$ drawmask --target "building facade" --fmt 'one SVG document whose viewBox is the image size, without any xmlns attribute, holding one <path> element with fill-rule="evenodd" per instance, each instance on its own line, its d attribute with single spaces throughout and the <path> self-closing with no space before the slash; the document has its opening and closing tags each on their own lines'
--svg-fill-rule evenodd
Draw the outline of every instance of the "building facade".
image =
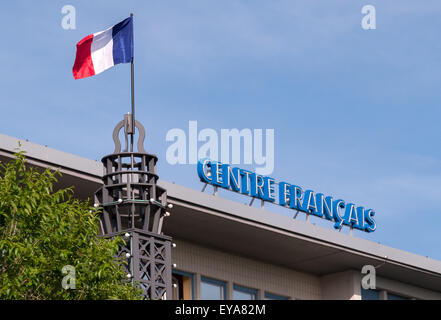
<svg viewBox="0 0 441 320">
<path fill-rule="evenodd" d="M 229 200 L 211 193 L 191 189 L 159 179 L 158 186 L 167 190 L 167 201 L 173 205 L 170 216 L 164 217 L 162 233 L 171 238 L 176 245 L 171 249 L 172 275 L 173 289 L 167 299 L 311 299 L 378 299 L 383 300 L 412 299 L 441 299 L 441 261 L 432 259 L 386 246 L 288 217 L 265 210 Z M 20 141 L 29 165 L 43 168 L 48 167 L 60 170 L 63 175 L 57 185 L 58 189 L 74 185 L 76 198 L 93 200 L 93 195 L 102 185 L 103 165 L 99 162 L 0 134 L 0 161 L 10 161 Z M 366 290 L 361 286 L 362 268 L 367 265 L 375 266 L 376 276 L 376 290 Z"/>
</svg>

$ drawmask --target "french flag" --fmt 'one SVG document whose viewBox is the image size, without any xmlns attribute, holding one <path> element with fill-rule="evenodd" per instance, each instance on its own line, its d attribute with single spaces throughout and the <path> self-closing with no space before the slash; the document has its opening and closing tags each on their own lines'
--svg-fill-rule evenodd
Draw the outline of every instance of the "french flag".
<svg viewBox="0 0 441 320">
<path fill-rule="evenodd" d="M 73 68 L 73 75 L 75 79 L 79 79 L 89 77 L 98 74 L 119 63 L 127 63 L 132 61 L 134 54 L 133 29 L 133 17 L 131 16 L 110 28 L 87 36 L 77 43 L 77 49 L 75 62 Z"/>
</svg>

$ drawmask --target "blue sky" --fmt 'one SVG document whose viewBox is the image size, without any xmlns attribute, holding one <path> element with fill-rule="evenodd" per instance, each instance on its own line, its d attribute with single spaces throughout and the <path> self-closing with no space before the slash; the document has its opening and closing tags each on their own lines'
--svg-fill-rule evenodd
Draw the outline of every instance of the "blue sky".
<svg viewBox="0 0 441 320">
<path fill-rule="evenodd" d="M 439 229 L 441 225 L 441 150 L 439 146 L 441 110 L 441 43 L 439 39 L 441 5 L 440 1 L 356 1 L 205 0 L 169 1 L 19 1 L 3 3 L 0 17 L 3 34 L 0 54 L 3 75 L 0 79 L 1 133 L 96 160 L 113 151 L 112 129 L 130 108 L 130 65 L 119 65 L 95 77 L 74 81 L 71 71 L 75 56 L 75 44 L 86 35 L 103 30 L 135 12 L 136 114 L 147 130 L 146 150 L 160 157 L 160 178 L 196 189 L 201 189 L 194 165 L 169 165 L 165 160 L 167 131 L 173 128 L 187 129 L 189 120 L 197 120 L 200 129 L 243 128 L 275 128 L 275 168 L 273 177 L 332 195 L 376 210 L 377 232 L 367 235 L 357 231 L 356 236 L 441 260 Z M 361 29 L 361 8 L 367 4 L 376 6 L 377 30 Z M 76 7 L 76 30 L 63 30 L 61 9 L 66 3 Z M 225 197 L 235 197 L 223 191 Z"/>
</svg>

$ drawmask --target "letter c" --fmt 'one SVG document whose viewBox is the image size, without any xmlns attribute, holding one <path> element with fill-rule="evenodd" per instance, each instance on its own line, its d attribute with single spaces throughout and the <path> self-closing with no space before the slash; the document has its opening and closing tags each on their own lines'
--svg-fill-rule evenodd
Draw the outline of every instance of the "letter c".
<svg viewBox="0 0 441 320">
<path fill-rule="evenodd" d="M 207 174 L 206 168 L 210 165 L 211 168 L 210 161 L 210 159 L 206 158 L 205 159 L 201 159 L 198 161 L 197 168 L 198 174 L 201 181 L 207 183 L 211 183 L 212 180 Z"/>
</svg>

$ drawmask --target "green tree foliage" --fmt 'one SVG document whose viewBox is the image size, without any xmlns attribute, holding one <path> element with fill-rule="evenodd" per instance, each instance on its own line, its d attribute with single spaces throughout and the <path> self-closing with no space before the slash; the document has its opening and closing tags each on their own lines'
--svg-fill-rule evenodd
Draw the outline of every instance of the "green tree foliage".
<svg viewBox="0 0 441 320">
<path fill-rule="evenodd" d="M 140 290 L 130 283 L 124 283 L 125 275 L 122 260 L 115 257 L 119 246 L 124 241 L 120 238 L 106 239 L 99 236 L 99 225 L 98 210 L 91 207 L 85 202 L 74 198 L 72 188 L 54 191 L 53 186 L 59 173 L 49 169 L 41 170 L 26 165 L 24 151 L 15 154 L 14 160 L 7 163 L 0 163 L 0 299 L 140 299 Z M 75 289 L 63 289 L 62 280 L 67 274 L 62 274 L 62 268 L 67 265 L 74 266 L 76 276 Z"/>
</svg>

